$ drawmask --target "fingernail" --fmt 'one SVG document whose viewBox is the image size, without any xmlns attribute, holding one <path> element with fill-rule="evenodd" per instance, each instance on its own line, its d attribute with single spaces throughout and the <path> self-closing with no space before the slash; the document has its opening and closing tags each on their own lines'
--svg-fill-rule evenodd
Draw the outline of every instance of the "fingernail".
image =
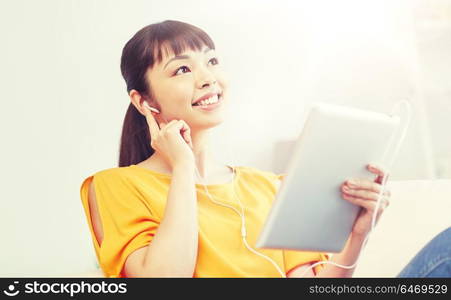
<svg viewBox="0 0 451 300">
<path fill-rule="evenodd" d="M 348 180 L 347 182 L 349 186 L 354 187 L 356 186 L 356 182 L 353 180 Z"/>
</svg>

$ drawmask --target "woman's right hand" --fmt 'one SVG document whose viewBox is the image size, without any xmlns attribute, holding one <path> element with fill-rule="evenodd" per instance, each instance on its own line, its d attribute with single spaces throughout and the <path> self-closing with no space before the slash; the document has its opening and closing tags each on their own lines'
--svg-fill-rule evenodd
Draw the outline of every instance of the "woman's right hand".
<svg viewBox="0 0 451 300">
<path fill-rule="evenodd" d="M 189 163 L 195 164 L 195 158 L 192 150 L 193 146 L 190 133 L 190 129 L 184 120 L 173 120 L 168 123 L 161 122 L 158 124 L 151 111 L 143 104 L 143 108 L 146 113 L 145 115 L 149 128 L 151 139 L 151 147 L 156 151 L 163 156 L 172 168 L 178 164 Z"/>
</svg>

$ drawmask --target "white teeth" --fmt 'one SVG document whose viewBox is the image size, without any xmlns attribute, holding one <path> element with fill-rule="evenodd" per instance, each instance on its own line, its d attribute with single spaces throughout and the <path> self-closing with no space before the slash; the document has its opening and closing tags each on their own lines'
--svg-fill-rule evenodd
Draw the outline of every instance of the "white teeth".
<svg viewBox="0 0 451 300">
<path fill-rule="evenodd" d="M 219 102 L 218 101 L 218 95 L 214 95 L 216 96 L 213 96 L 208 99 L 197 102 L 199 105 L 203 105 L 203 106 L 215 103 Z"/>
</svg>

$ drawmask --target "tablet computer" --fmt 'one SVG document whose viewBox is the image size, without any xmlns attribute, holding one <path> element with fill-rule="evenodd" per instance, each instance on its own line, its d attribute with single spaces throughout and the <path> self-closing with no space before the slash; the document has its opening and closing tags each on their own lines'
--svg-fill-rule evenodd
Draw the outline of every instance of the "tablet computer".
<svg viewBox="0 0 451 300">
<path fill-rule="evenodd" d="M 302 131 L 295 144 L 293 154 L 289 161 L 287 174 L 279 189 L 256 244 L 259 248 L 330 252 L 335 253 L 341 252 L 348 238 L 360 207 L 350 203 L 342 198 L 340 188 L 343 182 L 350 178 L 366 178 L 374 180 L 376 176 L 366 169 L 368 163 L 378 163 L 383 165 L 392 150 L 391 145 L 395 144 L 400 121 L 399 117 L 361 109 L 323 103 L 319 103 L 312 106 L 308 114 Z"/>
</svg>

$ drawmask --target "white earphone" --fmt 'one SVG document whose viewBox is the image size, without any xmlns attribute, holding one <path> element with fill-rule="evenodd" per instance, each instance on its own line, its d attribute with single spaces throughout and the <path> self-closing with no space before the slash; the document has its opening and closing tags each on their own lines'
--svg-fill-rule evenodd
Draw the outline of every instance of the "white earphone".
<svg viewBox="0 0 451 300">
<path fill-rule="evenodd" d="M 161 112 L 157 109 L 149 106 L 148 102 L 145 101 L 143 102 L 146 107 L 153 112 L 154 112 L 158 114 Z"/>
</svg>

